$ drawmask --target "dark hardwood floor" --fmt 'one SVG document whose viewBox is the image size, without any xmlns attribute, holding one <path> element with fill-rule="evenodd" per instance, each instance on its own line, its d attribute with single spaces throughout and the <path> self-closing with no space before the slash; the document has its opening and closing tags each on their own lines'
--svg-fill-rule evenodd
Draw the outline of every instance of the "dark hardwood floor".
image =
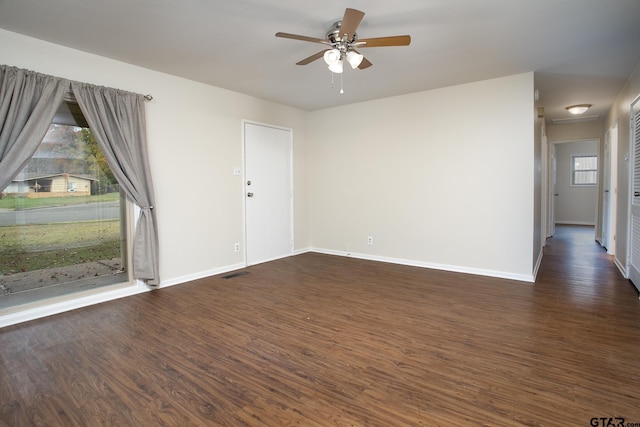
<svg viewBox="0 0 640 427">
<path fill-rule="evenodd" d="M 595 243 L 592 227 L 559 227 L 547 247 L 537 282 L 533 284 L 317 254 L 305 254 L 252 267 L 234 278 L 212 277 L 15 326 L 0 329 L 0 426 L 292 426 L 593 426 L 592 418 L 624 417 L 626 423 L 640 423 L 640 303 L 635 287 L 622 277 L 610 257 Z"/>
</svg>

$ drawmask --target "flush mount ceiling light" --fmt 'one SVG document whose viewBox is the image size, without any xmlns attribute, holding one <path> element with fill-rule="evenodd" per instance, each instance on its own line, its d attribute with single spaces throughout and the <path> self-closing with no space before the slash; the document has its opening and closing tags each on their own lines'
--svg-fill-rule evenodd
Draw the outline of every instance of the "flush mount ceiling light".
<svg viewBox="0 0 640 427">
<path fill-rule="evenodd" d="M 570 112 L 571 114 L 578 115 L 585 113 L 592 105 L 590 104 L 576 104 L 578 105 L 574 105 L 566 107 L 566 110 Z"/>
</svg>

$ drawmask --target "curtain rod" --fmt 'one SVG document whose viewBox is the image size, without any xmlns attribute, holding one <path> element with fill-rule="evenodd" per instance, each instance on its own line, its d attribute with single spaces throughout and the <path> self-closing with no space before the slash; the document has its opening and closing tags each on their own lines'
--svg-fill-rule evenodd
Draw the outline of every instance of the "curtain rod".
<svg viewBox="0 0 640 427">
<path fill-rule="evenodd" d="M 145 94 L 147 95 L 143 95 L 143 97 L 146 101 L 150 101 L 153 100 L 153 96 L 150 94 Z M 0 66 L 9 68 L 17 70 L 21 70 L 18 67 L 1 64 L 0 65 Z M 46 74 L 39 73 L 39 72 L 26 69 L 25 70 L 25 71 L 43 75 L 47 76 L 46 75 Z M 68 90 L 67 89 L 67 94 L 70 94 L 73 98 L 73 92 L 70 86 Z M 92 86 L 103 87 L 105 86 L 95 85 L 90 83 L 76 82 L 78 83 L 87 84 Z M 71 82 L 71 80 L 65 79 L 55 76 L 51 76 L 49 77 L 53 77 L 57 79 L 67 80 L 67 81 Z M 121 90 L 121 89 L 114 88 L 110 88 L 110 89 Z M 122 90 L 124 91 L 122 92 L 127 92 L 129 91 Z M 129 92 L 130 93 L 135 93 L 133 92 Z M 140 94 L 135 94 L 138 95 Z"/>
<path fill-rule="evenodd" d="M 67 96 L 75 100 L 75 97 L 71 88 L 70 87 L 67 91 Z M 151 94 L 147 94 L 142 97 L 147 101 L 150 101 L 154 99 L 154 98 Z M 115 89 L 118 90 L 120 89 Z"/>
</svg>

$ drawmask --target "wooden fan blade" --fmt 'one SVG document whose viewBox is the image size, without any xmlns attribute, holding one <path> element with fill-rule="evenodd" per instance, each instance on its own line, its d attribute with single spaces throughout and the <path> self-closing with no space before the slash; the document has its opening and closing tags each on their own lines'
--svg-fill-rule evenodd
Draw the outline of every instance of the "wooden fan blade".
<svg viewBox="0 0 640 427">
<path fill-rule="evenodd" d="M 358 48 L 373 47 L 396 46 L 408 46 L 411 41 L 411 37 L 408 35 L 403 35 L 401 36 L 395 36 L 374 38 L 364 39 L 359 39 L 355 44 Z"/>
<path fill-rule="evenodd" d="M 279 32 L 274 35 L 277 37 L 285 38 L 304 41 L 320 43 L 327 44 L 329 44 L 327 40 L 311 37 L 293 34 L 281 32 Z"/>
<path fill-rule="evenodd" d="M 326 51 L 327 50 L 323 50 L 300 61 L 295 64 L 298 65 L 306 65 L 322 57 Z"/>
<path fill-rule="evenodd" d="M 358 68 L 362 70 L 367 68 L 373 65 L 370 61 L 365 58 L 364 57 Z"/>
<path fill-rule="evenodd" d="M 362 20 L 365 14 L 364 12 L 354 9 L 346 8 L 345 13 L 343 17 L 341 26 L 340 31 L 340 38 L 345 40 L 350 41 L 355 33 L 357 28 Z"/>
</svg>

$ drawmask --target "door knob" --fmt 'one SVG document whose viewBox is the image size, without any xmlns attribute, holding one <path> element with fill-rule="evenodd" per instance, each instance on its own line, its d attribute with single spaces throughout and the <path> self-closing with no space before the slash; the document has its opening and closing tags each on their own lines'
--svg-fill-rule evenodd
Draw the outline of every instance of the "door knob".
<svg viewBox="0 0 640 427">
<path fill-rule="evenodd" d="M 247 195 L 247 197 L 253 197 L 254 193 L 253 195 L 253 192 L 248 192 Z"/>
</svg>

